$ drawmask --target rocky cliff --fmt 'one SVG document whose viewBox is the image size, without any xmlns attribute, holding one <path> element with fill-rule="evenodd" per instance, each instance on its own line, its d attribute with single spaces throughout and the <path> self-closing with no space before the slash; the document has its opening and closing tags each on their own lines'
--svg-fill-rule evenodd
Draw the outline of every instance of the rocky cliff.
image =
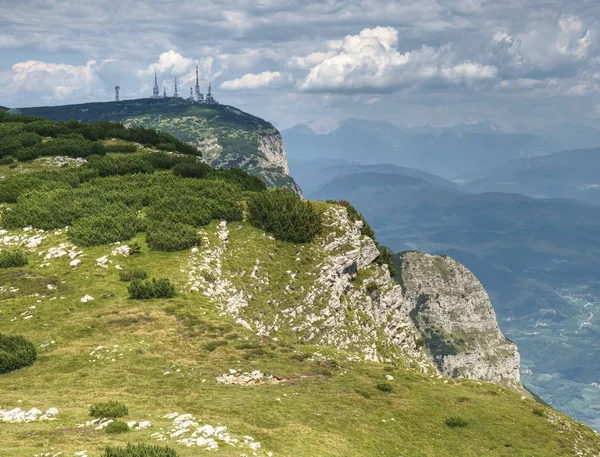
<svg viewBox="0 0 600 457">
<path fill-rule="evenodd" d="M 486 381 L 504 385 L 516 390 L 522 390 L 519 373 L 520 365 L 519 353 L 516 345 L 504 337 L 498 326 L 495 313 L 486 292 L 479 281 L 467 268 L 447 256 L 435 256 L 414 252 L 407 252 L 400 256 L 398 276 L 403 286 L 405 299 L 409 308 L 409 317 L 423 339 L 419 342 L 424 345 L 432 360 L 441 373 L 450 377 L 461 377 Z"/>
<path fill-rule="evenodd" d="M 325 232 L 316 246 L 302 246 L 295 255 L 297 263 L 275 279 L 270 273 L 281 259 L 267 250 L 259 249 L 254 252 L 255 260 L 244 271 L 237 264 L 234 271 L 224 266 L 245 255 L 237 234 L 222 223 L 217 234 L 204 239 L 205 250 L 198 250 L 190 263 L 194 266 L 188 282 L 191 291 L 200 291 L 214 300 L 221 309 L 247 328 L 262 336 L 291 339 L 297 342 L 325 345 L 352 352 L 360 359 L 408 365 L 424 373 L 466 378 L 496 383 L 523 392 L 519 377 L 519 355 L 516 346 L 504 338 L 497 325 L 494 311 L 485 291 L 477 279 L 464 267 L 451 259 L 415 253 L 405 255 L 401 276 L 403 287 L 392 279 L 387 266 L 377 263 L 379 252 L 373 240 L 361 233 L 362 221 L 352 221 L 344 207 L 328 206 L 324 213 Z M 265 238 L 262 234 L 243 235 L 247 238 Z M 257 240 L 245 240 L 258 247 Z M 306 259 L 311 259 L 312 265 L 306 264 Z M 274 241 L 271 249 L 277 251 Z M 205 280 L 207 274 L 213 281 Z"/>
</svg>

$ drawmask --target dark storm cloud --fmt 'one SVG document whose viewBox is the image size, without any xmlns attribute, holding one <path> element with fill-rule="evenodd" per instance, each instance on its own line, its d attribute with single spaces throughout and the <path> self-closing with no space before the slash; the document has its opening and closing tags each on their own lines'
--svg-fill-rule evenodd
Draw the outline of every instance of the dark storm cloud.
<svg viewBox="0 0 600 457">
<path fill-rule="evenodd" d="M 171 91 L 173 76 L 178 76 L 184 89 L 193 81 L 195 65 L 201 68 L 204 85 L 211 79 L 223 101 L 233 103 L 285 125 L 314 117 L 327 116 L 387 117 L 400 123 L 459 122 L 478 113 L 499 122 L 556 121 L 556 113 L 564 112 L 564 119 L 592 122 L 600 113 L 600 38 L 597 34 L 600 7 L 595 0 L 564 1 L 546 0 L 441 0 L 395 1 L 373 0 L 273 1 L 227 0 L 218 2 L 106 0 L 98 3 L 79 0 L 0 0 L 0 104 L 25 105 L 111 99 L 114 84 L 120 84 L 123 96 L 135 97 L 148 94 L 156 70 L 162 83 Z M 534 103 L 547 109 L 533 111 Z M 29 55 L 44 56 L 31 61 Z"/>
</svg>

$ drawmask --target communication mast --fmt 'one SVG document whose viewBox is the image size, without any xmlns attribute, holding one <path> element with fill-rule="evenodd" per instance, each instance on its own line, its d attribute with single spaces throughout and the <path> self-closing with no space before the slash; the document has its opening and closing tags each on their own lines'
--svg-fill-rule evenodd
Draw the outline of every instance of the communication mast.
<svg viewBox="0 0 600 457">
<path fill-rule="evenodd" d="M 115 86 L 115 102 L 119 102 L 119 94 L 120 86 L 116 85 L 118 86 Z"/>
<path fill-rule="evenodd" d="M 196 66 L 196 81 L 194 89 L 196 101 L 199 102 L 203 102 L 204 98 L 204 97 L 200 90 L 199 79 L 199 75 L 198 66 Z"/>
<path fill-rule="evenodd" d="M 159 98 L 159 89 L 157 81 L 157 73 L 155 73 L 155 82 L 153 90 L 153 98 Z"/>
<path fill-rule="evenodd" d="M 178 96 L 177 81 L 177 77 L 175 77 L 174 93 L 174 97 L 177 98 Z"/>
</svg>

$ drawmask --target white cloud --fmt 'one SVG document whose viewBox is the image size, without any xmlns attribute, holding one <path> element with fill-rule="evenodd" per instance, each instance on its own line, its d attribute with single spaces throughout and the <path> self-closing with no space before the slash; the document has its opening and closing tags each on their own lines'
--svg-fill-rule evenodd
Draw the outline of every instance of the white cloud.
<svg viewBox="0 0 600 457">
<path fill-rule="evenodd" d="M 277 71 L 275 72 L 266 71 L 258 74 L 249 73 L 239 78 L 223 82 L 220 86 L 221 89 L 228 90 L 234 90 L 255 89 L 268 86 L 281 79 L 281 73 Z"/>
<path fill-rule="evenodd" d="M 96 72 L 96 61 L 90 60 L 83 66 L 50 63 L 31 60 L 24 62 L 20 62 L 13 65 L 11 70 L 4 74 L 5 85 L 7 90 L 36 94 L 47 100 L 62 100 L 75 93 L 88 94 L 96 87 L 99 82 Z"/>
<path fill-rule="evenodd" d="M 449 82 L 455 84 L 476 82 L 477 81 L 493 79 L 497 77 L 497 68 L 493 66 L 470 62 L 466 62 L 451 67 L 443 68 L 441 70 L 442 77 Z"/>
<path fill-rule="evenodd" d="M 325 53 L 314 53 L 304 57 L 291 58 L 290 63 L 300 67 L 316 62 L 300 84 L 301 90 L 383 91 L 389 91 L 412 85 L 424 85 L 441 83 L 452 84 L 470 84 L 496 78 L 497 72 L 496 67 L 471 61 L 457 62 L 450 46 L 443 46 L 437 49 L 429 46 L 423 46 L 419 49 L 402 53 L 398 49 L 398 31 L 390 27 L 378 27 L 371 29 L 365 29 L 357 35 L 349 35 L 338 45 L 338 50 Z"/>
<path fill-rule="evenodd" d="M 188 72 L 194 67 L 194 60 L 186 57 L 173 50 L 171 50 L 162 53 L 159 57 L 158 62 L 149 65 L 146 70 L 138 72 L 138 76 L 145 76 L 156 72 L 160 74 L 167 73 L 177 76 L 183 75 Z"/>
</svg>

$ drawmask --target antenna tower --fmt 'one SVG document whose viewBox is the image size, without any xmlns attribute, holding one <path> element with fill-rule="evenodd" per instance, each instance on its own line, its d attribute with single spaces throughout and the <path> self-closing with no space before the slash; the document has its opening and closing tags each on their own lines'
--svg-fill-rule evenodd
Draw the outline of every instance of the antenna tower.
<svg viewBox="0 0 600 457">
<path fill-rule="evenodd" d="M 157 73 L 155 73 L 155 82 L 153 90 L 153 98 L 158 98 L 159 96 L 159 89 L 157 81 Z"/>
<path fill-rule="evenodd" d="M 119 94 L 120 86 L 116 85 L 118 86 L 115 86 L 115 101 L 118 102 L 119 102 Z"/>
</svg>

